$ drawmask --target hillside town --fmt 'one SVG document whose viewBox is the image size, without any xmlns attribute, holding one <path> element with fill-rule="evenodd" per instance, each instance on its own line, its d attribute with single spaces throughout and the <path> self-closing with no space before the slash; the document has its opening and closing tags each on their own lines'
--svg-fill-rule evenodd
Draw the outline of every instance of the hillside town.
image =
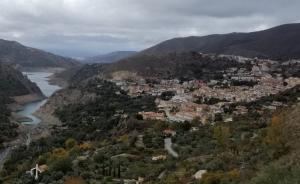
<svg viewBox="0 0 300 184">
<path fill-rule="evenodd" d="M 245 1 L 231 0 L 216 1 L 208 0 L 108 0 L 0 0 L 0 103 L 0 184 L 300 184 L 300 16 L 299 11 L 300 1 L 260 0 Z"/>
<path fill-rule="evenodd" d="M 232 104 L 253 102 L 267 96 L 279 94 L 300 84 L 300 78 L 292 76 L 284 76 L 276 61 L 259 59 L 253 59 L 236 56 L 222 55 L 218 57 L 225 57 L 234 59 L 241 63 L 250 65 L 250 68 L 236 67 L 217 72 L 222 74 L 222 78 L 218 80 L 195 80 L 181 81 L 178 79 L 156 79 L 156 83 L 148 82 L 143 78 L 131 79 L 124 79 L 110 80 L 119 86 L 131 96 L 139 96 L 145 94 L 156 96 L 156 104 L 159 112 L 140 112 L 144 119 L 160 120 L 174 122 L 178 122 L 191 121 L 195 119 L 199 119 L 203 123 L 215 122 L 216 116 L 221 117 L 226 121 L 232 121 L 232 116 L 246 114 L 248 111 L 247 107 L 240 105 L 236 106 L 231 115 L 223 112 Z M 284 105 L 280 102 L 274 101 L 270 105 L 263 107 L 270 110 L 274 110 L 278 107 Z M 280 65 L 286 65 L 293 64 L 299 67 L 300 61 L 288 61 Z M 160 98 L 166 94 L 168 98 Z"/>
</svg>

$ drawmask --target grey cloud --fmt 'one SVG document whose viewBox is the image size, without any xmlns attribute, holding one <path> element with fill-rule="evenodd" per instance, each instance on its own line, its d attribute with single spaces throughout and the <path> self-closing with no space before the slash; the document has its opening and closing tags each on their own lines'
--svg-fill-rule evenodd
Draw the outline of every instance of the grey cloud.
<svg viewBox="0 0 300 184">
<path fill-rule="evenodd" d="M 254 0 L 250 1 L 242 0 L 108 0 L 53 0 L 49 1 L 41 0 L 0 0 L 0 37 L 6 39 L 16 40 L 33 47 L 36 47 L 64 55 L 70 56 L 81 57 L 108 52 L 116 50 L 140 50 L 159 42 L 174 37 L 182 36 L 201 35 L 216 33 L 220 33 L 248 31 L 253 31 L 267 28 L 284 23 L 297 22 L 300 18 L 297 8 L 300 7 L 300 2 L 296 0 Z"/>
</svg>

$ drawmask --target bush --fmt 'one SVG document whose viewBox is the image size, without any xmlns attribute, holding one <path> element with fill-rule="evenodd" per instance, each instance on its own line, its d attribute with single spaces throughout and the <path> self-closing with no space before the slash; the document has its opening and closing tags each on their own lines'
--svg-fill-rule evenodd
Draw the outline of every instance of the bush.
<svg viewBox="0 0 300 184">
<path fill-rule="evenodd" d="M 80 177 L 69 177 L 65 180 L 64 184 L 86 184 L 86 182 Z"/>
<path fill-rule="evenodd" d="M 70 150 L 71 149 L 75 146 L 77 145 L 77 141 L 75 139 L 71 138 L 70 138 L 65 141 L 65 145 L 66 149 Z"/>
<path fill-rule="evenodd" d="M 68 171 L 72 171 L 72 163 L 70 159 L 68 158 L 62 158 L 55 160 L 50 166 L 50 171 L 60 171 L 64 173 L 67 173 Z"/>
<path fill-rule="evenodd" d="M 211 172 L 205 173 L 201 179 L 201 184 L 229 184 L 238 183 L 240 176 L 240 175 L 239 171 L 235 169 L 236 170 L 232 170 L 228 172 L 219 171 L 213 172 Z"/>
<path fill-rule="evenodd" d="M 269 166 L 259 173 L 256 177 L 252 179 L 250 183 L 253 184 L 295 184 L 300 183 L 300 168 L 298 167 L 292 167 L 292 168 L 277 166 Z"/>
</svg>

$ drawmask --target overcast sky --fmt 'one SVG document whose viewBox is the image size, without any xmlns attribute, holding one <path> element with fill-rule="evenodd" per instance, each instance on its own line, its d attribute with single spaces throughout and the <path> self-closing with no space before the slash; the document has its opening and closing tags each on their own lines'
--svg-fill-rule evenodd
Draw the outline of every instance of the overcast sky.
<svg viewBox="0 0 300 184">
<path fill-rule="evenodd" d="M 119 50 L 141 50 L 160 42 L 170 38 L 196 35 L 200 36 L 215 33 L 246 32 L 260 30 L 281 24 L 299 22 L 300 18 L 299 8 L 300 4 L 300 0 L 0 0 L 0 38 L 19 41 L 26 45 L 42 49 L 66 56 L 75 57 L 84 57 Z"/>
</svg>

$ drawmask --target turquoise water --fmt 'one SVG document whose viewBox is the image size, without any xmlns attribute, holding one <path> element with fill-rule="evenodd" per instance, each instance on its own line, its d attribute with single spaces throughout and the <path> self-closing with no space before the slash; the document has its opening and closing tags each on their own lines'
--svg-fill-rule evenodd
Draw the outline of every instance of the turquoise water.
<svg viewBox="0 0 300 184">
<path fill-rule="evenodd" d="M 62 89 L 58 86 L 49 84 L 49 77 L 54 73 L 42 72 L 23 72 L 23 74 L 27 76 L 31 81 L 37 84 L 43 93 L 47 98 L 51 96 L 54 92 L 60 89 Z M 35 112 L 43 105 L 47 102 L 48 98 L 43 100 L 26 104 L 22 110 L 17 113 L 20 115 L 25 116 L 33 120 L 29 122 L 22 122 L 22 124 L 37 124 L 41 122 L 41 120 L 32 114 Z"/>
</svg>

